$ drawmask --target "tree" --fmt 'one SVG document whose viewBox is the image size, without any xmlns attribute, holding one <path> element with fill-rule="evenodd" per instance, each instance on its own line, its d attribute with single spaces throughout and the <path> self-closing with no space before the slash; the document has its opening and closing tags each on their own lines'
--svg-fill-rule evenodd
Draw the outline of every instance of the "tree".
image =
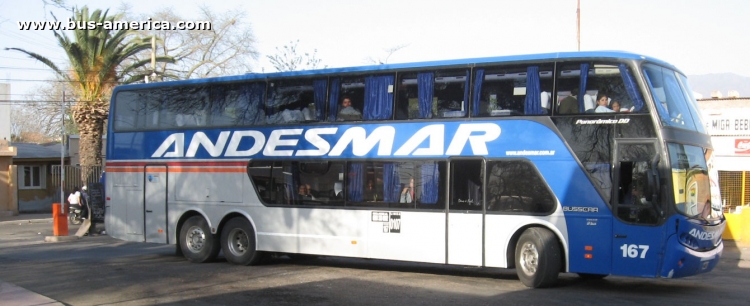
<svg viewBox="0 0 750 306">
<path fill-rule="evenodd" d="M 312 54 L 307 52 L 302 54 L 298 54 L 297 48 L 299 40 L 295 41 L 291 41 L 288 46 L 287 44 L 280 49 L 276 47 L 277 54 L 267 57 L 276 70 L 280 72 L 285 71 L 294 71 L 301 70 L 316 69 L 322 60 L 315 57 L 317 54 L 317 49 L 314 50 Z M 326 68 L 327 66 L 322 67 Z"/>
<path fill-rule="evenodd" d="M 387 64 L 388 62 L 389 57 L 394 53 L 408 46 L 408 44 L 401 44 L 403 45 L 399 45 L 392 47 L 384 49 L 383 50 L 386 54 L 387 55 L 383 58 L 377 57 L 379 58 L 374 58 L 370 56 L 365 59 L 365 62 L 371 64 Z"/>
<path fill-rule="evenodd" d="M 32 90 L 33 94 L 28 94 L 25 101 L 16 103 L 11 106 L 11 133 L 14 141 L 19 142 L 32 142 L 39 143 L 43 142 L 60 141 L 63 129 L 65 130 L 65 134 L 70 135 L 79 133 L 75 125 L 72 121 L 72 115 L 70 112 L 70 104 L 66 103 L 65 107 L 60 106 L 62 102 L 63 82 L 51 81 L 44 85 L 39 86 Z M 65 101 L 74 101 L 78 99 L 68 91 Z M 61 109 L 65 109 L 65 114 L 61 116 Z"/>
<path fill-rule="evenodd" d="M 80 160 L 84 170 L 81 174 L 83 179 L 89 177 L 90 166 L 100 166 L 102 162 L 101 150 L 103 126 L 109 110 L 109 95 L 114 87 L 120 83 L 124 75 L 148 63 L 148 61 L 130 62 L 126 67 L 119 67 L 126 59 L 150 48 L 150 39 L 133 37 L 130 31 L 125 30 L 113 31 L 99 26 L 92 29 L 72 29 L 73 40 L 65 32 L 53 31 L 59 45 L 68 57 L 69 70 L 62 70 L 50 60 L 39 54 L 19 48 L 5 48 L 22 52 L 50 67 L 60 78 L 70 83 L 78 98 L 71 110 L 80 133 Z M 78 23 L 112 23 L 118 19 L 120 15 L 108 16 L 108 11 L 95 10 L 90 15 L 87 7 L 75 10 L 72 21 Z M 169 58 L 161 58 L 163 62 Z"/>
<path fill-rule="evenodd" d="M 143 30 L 138 33 L 143 36 L 156 36 L 159 40 L 157 48 L 161 54 L 175 58 L 176 64 L 164 62 L 156 66 L 155 73 L 163 79 L 168 80 L 173 80 L 210 77 L 214 76 L 243 74 L 251 71 L 253 62 L 257 60 L 259 54 L 255 48 L 256 41 L 253 35 L 251 26 L 245 21 L 245 13 L 240 10 L 230 11 L 223 13 L 216 13 L 205 6 L 201 6 L 199 20 L 209 21 L 211 25 L 211 30 L 191 30 L 169 31 Z M 173 24 L 186 19 L 174 13 L 173 9 L 167 8 L 140 18 L 150 17 L 154 20 L 168 21 Z M 151 67 L 143 67 L 150 73 Z M 148 60 L 146 55 L 139 58 Z"/>
</svg>

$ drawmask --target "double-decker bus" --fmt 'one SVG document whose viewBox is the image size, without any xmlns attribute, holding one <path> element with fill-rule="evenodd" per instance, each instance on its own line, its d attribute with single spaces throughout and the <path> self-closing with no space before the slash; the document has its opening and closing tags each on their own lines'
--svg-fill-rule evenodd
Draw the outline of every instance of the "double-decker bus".
<svg viewBox="0 0 750 306">
<path fill-rule="evenodd" d="M 228 263 L 252 265 L 268 254 L 307 254 L 516 269 L 519 279 L 530 288 L 554 285 L 560 272 L 572 272 L 591 279 L 614 275 L 659 278 L 685 277 L 713 270 L 723 251 L 721 234 L 725 226 L 712 158 L 712 149 L 685 75 L 665 61 L 626 52 L 572 52 L 397 64 L 246 75 L 121 86 L 114 89 L 109 117 L 106 171 L 106 230 L 113 237 L 129 241 L 172 244 L 191 262 L 210 262 L 222 251 Z"/>
</svg>

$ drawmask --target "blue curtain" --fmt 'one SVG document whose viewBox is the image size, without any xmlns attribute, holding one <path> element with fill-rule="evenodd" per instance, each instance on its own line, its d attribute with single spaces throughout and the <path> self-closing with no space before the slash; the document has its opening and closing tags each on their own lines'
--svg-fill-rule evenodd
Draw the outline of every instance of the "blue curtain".
<svg viewBox="0 0 750 306">
<path fill-rule="evenodd" d="M 349 176 L 348 182 L 347 189 L 348 200 L 358 202 L 362 201 L 363 194 L 364 164 L 360 163 L 350 163 L 348 176 Z"/>
<path fill-rule="evenodd" d="M 316 112 L 315 116 L 318 121 L 323 121 L 325 118 L 325 104 L 327 85 L 327 79 L 321 79 L 313 81 L 314 93 L 314 101 Z"/>
<path fill-rule="evenodd" d="M 432 104 L 434 89 L 434 73 L 430 72 L 420 73 L 417 75 L 418 83 L 418 90 L 419 108 L 420 118 L 432 118 Z"/>
<path fill-rule="evenodd" d="M 439 187 L 439 171 L 437 163 L 426 163 L 422 165 L 421 177 L 422 175 L 422 191 L 421 204 L 436 204 L 438 199 Z"/>
<path fill-rule="evenodd" d="M 647 69 L 644 74 L 644 75 L 649 86 L 651 92 L 653 96 L 653 99 L 662 122 L 667 122 L 669 119 L 669 114 L 660 101 L 657 97 L 655 89 L 650 79 L 649 74 Z M 657 77 L 661 77 L 660 73 Z"/>
<path fill-rule="evenodd" d="M 482 83 L 484 79 L 484 69 L 477 69 L 475 79 L 472 106 L 472 116 L 478 116 L 479 114 Z"/>
<path fill-rule="evenodd" d="M 394 85 L 394 75 L 386 75 L 384 76 L 371 76 L 366 78 L 365 83 L 365 99 L 363 115 L 364 120 L 392 119 L 393 109 L 393 94 L 387 90 Z"/>
<path fill-rule="evenodd" d="M 383 163 L 383 185 L 384 201 L 387 202 L 395 203 L 399 202 L 400 182 L 397 164 L 393 163 Z"/>
<path fill-rule="evenodd" d="M 578 99 L 579 107 L 579 112 L 584 114 L 585 110 L 585 106 L 583 102 L 583 96 L 585 95 L 587 86 L 587 81 L 589 69 L 589 64 L 587 63 L 582 63 L 580 67 L 580 83 Z"/>
<path fill-rule="evenodd" d="M 524 113 L 527 115 L 537 115 L 543 113 L 541 105 L 541 94 L 539 72 L 539 66 L 529 66 L 527 69 L 526 92 Z"/>
<path fill-rule="evenodd" d="M 330 93 L 329 100 L 328 121 L 336 121 L 336 117 L 338 112 L 339 99 L 340 87 L 340 79 L 338 78 L 331 79 Z"/>
<path fill-rule="evenodd" d="M 643 108 L 644 104 L 642 97 L 638 91 L 634 80 L 631 75 L 628 71 L 627 67 L 624 63 L 618 64 L 618 66 L 627 92 L 635 108 L 634 111 L 639 111 Z"/>
</svg>

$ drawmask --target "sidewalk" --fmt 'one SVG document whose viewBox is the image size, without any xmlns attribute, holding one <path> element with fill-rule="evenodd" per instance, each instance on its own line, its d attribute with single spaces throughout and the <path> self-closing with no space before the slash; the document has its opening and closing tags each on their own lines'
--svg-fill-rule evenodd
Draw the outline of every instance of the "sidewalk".
<svg viewBox="0 0 750 306">
<path fill-rule="evenodd" d="M 53 221 L 52 213 L 34 213 L 30 214 L 22 214 L 15 216 L 0 216 L 0 223 L 44 223 Z"/>
<path fill-rule="evenodd" d="M 64 304 L 50 298 L 27 290 L 23 288 L 0 280 L 0 296 L 2 299 L 4 305 L 17 305 L 21 306 L 28 305 L 64 305 Z"/>
</svg>

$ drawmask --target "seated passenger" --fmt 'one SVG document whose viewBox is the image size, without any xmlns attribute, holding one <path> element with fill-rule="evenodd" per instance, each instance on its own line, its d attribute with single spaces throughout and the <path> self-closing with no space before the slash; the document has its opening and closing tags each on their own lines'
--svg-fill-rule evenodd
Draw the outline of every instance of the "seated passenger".
<svg viewBox="0 0 750 306">
<path fill-rule="evenodd" d="M 579 106 L 578 99 L 579 89 L 574 87 L 571 91 L 571 95 L 566 97 L 560 102 L 558 112 L 560 114 L 573 114 L 579 112 Z"/>
<path fill-rule="evenodd" d="M 613 110 L 608 107 L 609 103 L 609 97 L 604 94 L 600 93 L 597 97 L 597 106 L 595 110 L 596 113 L 599 113 L 614 112 Z"/>
<path fill-rule="evenodd" d="M 337 121 L 362 120 L 362 113 L 358 110 L 352 107 L 352 103 L 350 97 L 343 97 L 340 109 L 337 115 Z"/>
</svg>

